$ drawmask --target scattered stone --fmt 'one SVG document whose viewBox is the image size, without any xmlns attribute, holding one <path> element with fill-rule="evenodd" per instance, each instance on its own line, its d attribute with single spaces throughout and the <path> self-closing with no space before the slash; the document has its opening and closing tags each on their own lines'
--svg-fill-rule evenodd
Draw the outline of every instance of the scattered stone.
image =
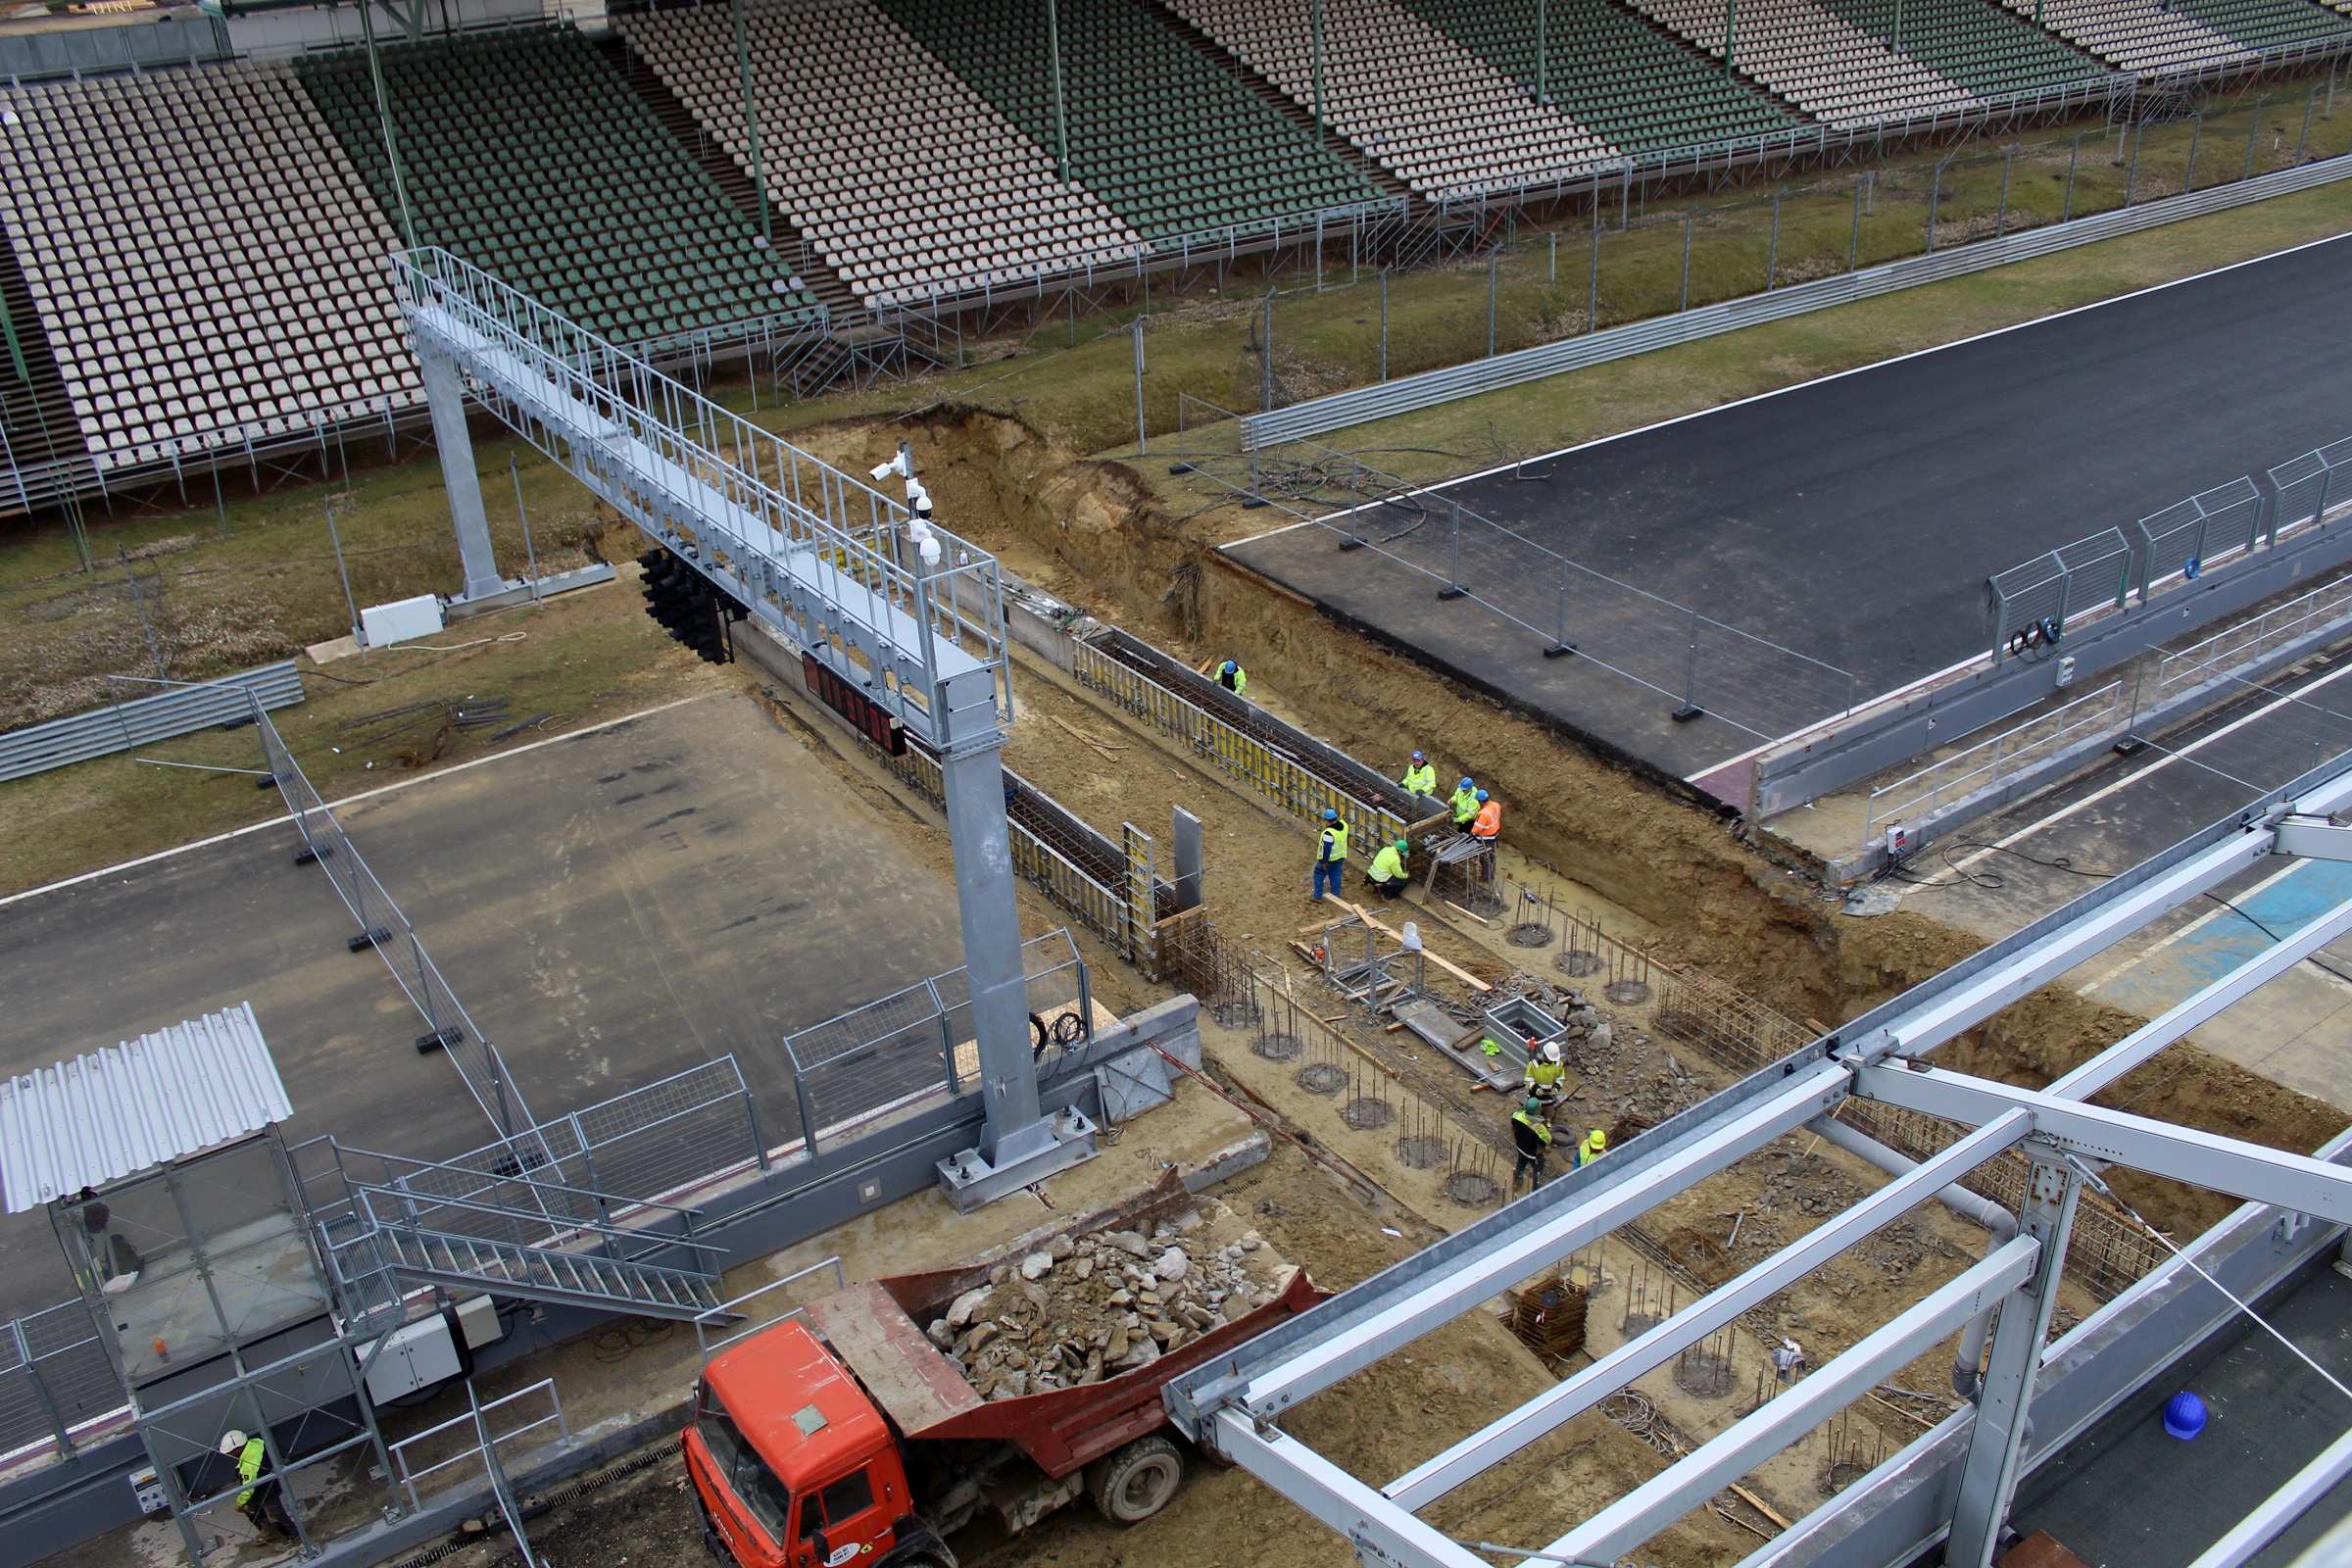
<svg viewBox="0 0 2352 1568">
<path fill-rule="evenodd" d="M 1010 1264 L 999 1264 L 991 1269 L 990 1278 L 992 1285 L 1001 1285 L 1005 1283 L 1012 1277 L 1013 1269 Z"/>
<path fill-rule="evenodd" d="M 1184 1279 L 1190 1262 L 1183 1250 L 1171 1247 L 1159 1256 L 1153 1266 L 1153 1271 L 1160 1280 L 1171 1283 Z"/>
<path fill-rule="evenodd" d="M 1090 1255 L 1081 1255 L 1075 1259 L 1072 1265 L 1072 1271 L 1075 1278 L 1081 1282 L 1090 1279 L 1095 1267 L 1095 1258 Z"/>
<path fill-rule="evenodd" d="M 1238 1321 L 1254 1308 L 1246 1296 L 1237 1293 L 1226 1297 L 1219 1309 L 1225 1322 Z"/>
<path fill-rule="evenodd" d="M 1199 1210 L 1191 1210 L 1179 1215 L 1174 1222 L 1174 1230 L 1181 1235 L 1189 1235 L 1200 1228 L 1203 1222 L 1203 1217 Z"/>
<path fill-rule="evenodd" d="M 1244 1253 L 1254 1253 L 1264 1245 L 1262 1239 L 1256 1231 L 1252 1229 L 1245 1232 L 1239 1244 Z"/>
<path fill-rule="evenodd" d="M 944 1317 L 933 1321 L 925 1330 L 926 1337 L 936 1346 L 944 1349 L 951 1348 L 956 1337 L 955 1331 Z"/>
<path fill-rule="evenodd" d="M 1055 1236 L 1048 1245 L 1046 1250 L 1051 1259 L 1056 1262 L 1070 1258 L 1075 1250 L 1075 1246 L 1067 1235 Z"/>
<path fill-rule="evenodd" d="M 1107 1233 L 1102 1240 L 1137 1258 L 1145 1257 L 1150 1250 L 1146 1239 L 1139 1233 L 1131 1230 Z"/>
<path fill-rule="evenodd" d="M 1040 1251 L 1029 1254 L 1019 1265 L 1021 1277 L 1026 1281 L 1034 1281 L 1041 1278 L 1053 1269 L 1055 1260 L 1050 1252 Z"/>
<path fill-rule="evenodd" d="M 953 1328 L 961 1329 L 969 1323 L 978 1307 L 987 1299 L 992 1292 L 988 1287 L 964 1293 L 952 1303 L 945 1321 Z"/>
</svg>

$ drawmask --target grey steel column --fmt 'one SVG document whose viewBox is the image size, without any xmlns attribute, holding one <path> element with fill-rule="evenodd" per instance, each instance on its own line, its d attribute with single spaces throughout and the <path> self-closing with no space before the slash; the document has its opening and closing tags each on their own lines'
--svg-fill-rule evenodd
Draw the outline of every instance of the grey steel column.
<svg viewBox="0 0 2352 1568">
<path fill-rule="evenodd" d="M 500 591 L 505 586 L 497 568 L 465 413 L 463 385 L 454 362 L 437 347 L 419 339 L 416 348 L 464 570 L 464 597 L 471 598 Z"/>
<path fill-rule="evenodd" d="M 998 1168 L 1052 1147 L 1052 1130 L 1041 1120 L 1030 1031 L 999 742 L 942 759 L 942 775 L 986 1114 L 980 1153 Z"/>
<path fill-rule="evenodd" d="M 2025 1145 L 2034 1158 L 2020 1215 L 2020 1231 L 2042 1244 L 2033 1278 L 2002 1299 L 2000 1317 L 1984 1376 L 1944 1556 L 1948 1568 L 1990 1568 L 2018 1479 L 2034 1385 L 2064 1270 L 2064 1262 L 2082 1182 L 2073 1166 L 2046 1160 L 2047 1146 Z"/>
</svg>

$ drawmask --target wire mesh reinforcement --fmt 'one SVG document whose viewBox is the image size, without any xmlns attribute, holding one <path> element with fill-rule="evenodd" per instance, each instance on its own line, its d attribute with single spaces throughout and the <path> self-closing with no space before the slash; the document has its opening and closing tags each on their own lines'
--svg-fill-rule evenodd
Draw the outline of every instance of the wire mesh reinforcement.
<svg viewBox="0 0 2352 1568">
<path fill-rule="evenodd" d="M 532 1118 L 494 1045 L 484 1038 L 447 984 L 406 917 L 356 850 L 348 836 L 300 768 L 257 697 L 250 707 L 264 748 L 266 762 L 310 855 L 323 870 L 359 925 L 353 946 L 373 946 L 426 1024 L 426 1033 L 417 1039 L 418 1050 L 440 1050 L 448 1056 L 498 1133 L 510 1138 L 531 1126 Z"/>
</svg>

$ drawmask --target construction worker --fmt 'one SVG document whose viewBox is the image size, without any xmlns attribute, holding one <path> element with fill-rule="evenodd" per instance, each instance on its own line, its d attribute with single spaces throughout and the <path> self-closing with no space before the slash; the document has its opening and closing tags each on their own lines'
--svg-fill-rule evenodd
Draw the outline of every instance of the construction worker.
<svg viewBox="0 0 2352 1568">
<path fill-rule="evenodd" d="M 1532 1176 L 1531 1191 L 1540 1187 L 1544 1177 L 1544 1160 L 1552 1142 L 1552 1132 L 1541 1102 L 1530 1096 L 1511 1116 L 1512 1134 L 1517 1154 L 1511 1185 L 1515 1192 L 1521 1174 Z"/>
<path fill-rule="evenodd" d="M 1543 1103 L 1547 1109 L 1557 1103 L 1563 1094 L 1566 1072 L 1559 1041 L 1546 1041 L 1540 1051 L 1529 1057 L 1523 1076 L 1523 1092 L 1530 1098 Z"/>
<path fill-rule="evenodd" d="M 1411 755 L 1410 762 L 1399 781 L 1400 786 L 1412 797 L 1435 797 L 1437 775 L 1434 766 L 1429 764 L 1423 752 L 1416 750 Z"/>
<path fill-rule="evenodd" d="M 1456 830 L 1467 832 L 1479 808 L 1478 795 L 1472 778 L 1463 776 L 1449 802 L 1452 823 Z"/>
<path fill-rule="evenodd" d="M 1248 682 L 1247 672 L 1234 660 L 1228 659 L 1222 662 L 1216 678 L 1219 683 L 1238 697 L 1245 695 Z"/>
<path fill-rule="evenodd" d="M 1382 847 L 1371 862 L 1367 875 L 1370 885 L 1383 899 L 1394 900 L 1401 896 L 1409 884 L 1406 857 L 1409 852 L 1409 840 L 1400 838 Z"/>
<path fill-rule="evenodd" d="M 1499 832 L 1501 809 L 1499 802 L 1492 799 L 1486 790 L 1475 791 L 1475 800 L 1479 804 L 1470 828 L 1471 835 L 1481 843 L 1491 847 L 1496 842 Z"/>
<path fill-rule="evenodd" d="M 1348 837 L 1348 826 L 1339 816 L 1335 808 L 1326 808 L 1322 813 L 1323 826 L 1319 837 L 1313 877 L 1315 902 L 1320 903 L 1325 897 L 1327 885 L 1330 894 L 1337 895 L 1342 891 Z"/>
<path fill-rule="evenodd" d="M 291 1537 L 295 1534 L 280 1497 L 280 1483 L 274 1478 L 255 1485 L 257 1478 L 268 1463 L 266 1444 L 259 1435 L 250 1436 L 233 1428 L 220 1439 L 219 1453 L 235 1461 L 237 1479 L 246 1486 L 236 1498 L 233 1506 L 266 1536 Z"/>
<path fill-rule="evenodd" d="M 1589 1131 L 1583 1143 L 1578 1147 L 1574 1157 L 1575 1167 L 1580 1169 L 1598 1160 L 1606 1152 L 1606 1133 L 1601 1129 L 1594 1128 Z"/>
<path fill-rule="evenodd" d="M 1791 1384 L 1809 1363 L 1800 1344 L 1792 1339 L 1785 1338 L 1780 1346 L 1769 1353 L 1778 1381 L 1784 1384 Z"/>
</svg>

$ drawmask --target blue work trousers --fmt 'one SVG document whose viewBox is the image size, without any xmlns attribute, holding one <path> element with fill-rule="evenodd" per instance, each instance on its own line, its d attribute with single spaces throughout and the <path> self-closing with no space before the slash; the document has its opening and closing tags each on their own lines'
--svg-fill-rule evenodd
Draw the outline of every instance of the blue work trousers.
<svg viewBox="0 0 2352 1568">
<path fill-rule="evenodd" d="M 1319 860 L 1314 865 L 1313 880 L 1314 884 L 1313 897 L 1319 901 L 1326 896 L 1326 892 L 1335 895 L 1342 893 L 1343 875 L 1346 861 Z"/>
</svg>

